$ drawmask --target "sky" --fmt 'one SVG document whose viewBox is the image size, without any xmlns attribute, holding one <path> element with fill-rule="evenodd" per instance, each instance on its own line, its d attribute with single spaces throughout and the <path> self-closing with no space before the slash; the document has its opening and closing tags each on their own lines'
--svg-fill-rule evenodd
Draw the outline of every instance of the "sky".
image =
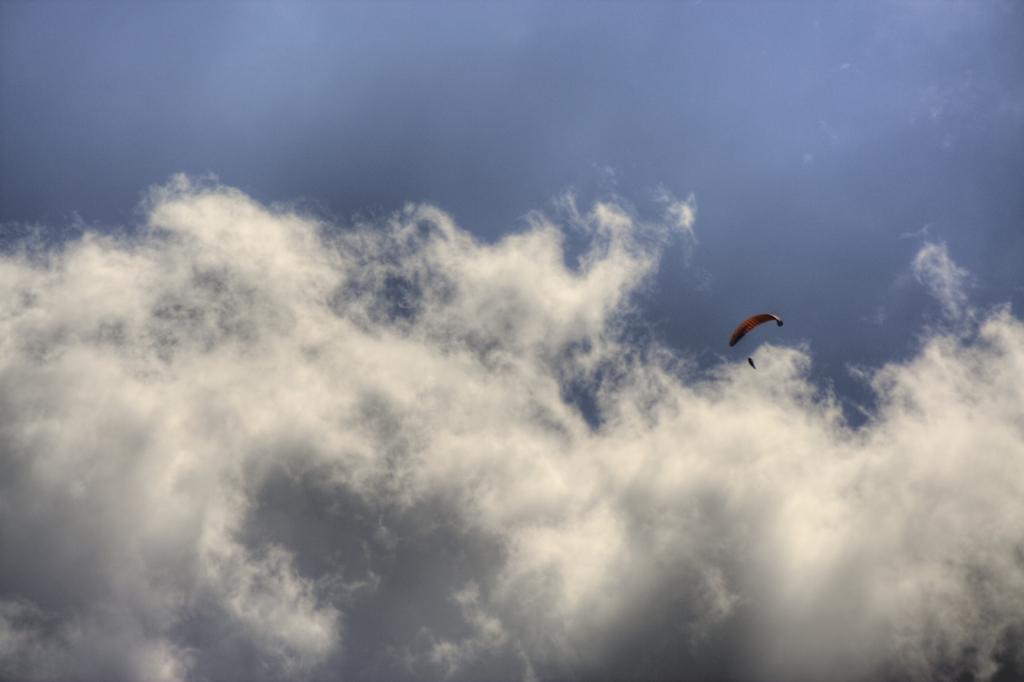
<svg viewBox="0 0 1024 682">
<path fill-rule="evenodd" d="M 1024 6 L 1014 2 L 536 3 L 11 2 L 0 3 L 0 594 L 0 680 L 959 680 L 1024 680 L 1024 252 Z M 754 312 L 778 312 L 786 326 L 762 326 L 730 350 L 732 327 Z"/>
</svg>

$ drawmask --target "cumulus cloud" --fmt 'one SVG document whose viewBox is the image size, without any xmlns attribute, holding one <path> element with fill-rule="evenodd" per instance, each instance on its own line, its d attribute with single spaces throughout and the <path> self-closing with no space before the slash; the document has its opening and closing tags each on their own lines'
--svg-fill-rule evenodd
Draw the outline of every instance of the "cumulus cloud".
<svg viewBox="0 0 1024 682">
<path fill-rule="evenodd" d="M 660 241 L 642 236 L 694 228 L 691 201 L 653 226 L 611 200 L 574 214 L 591 244 L 575 267 L 565 265 L 562 225 L 538 213 L 523 232 L 483 245 L 434 206 L 410 206 L 382 221 L 338 227 L 284 208 L 263 206 L 238 191 L 179 178 L 151 193 L 145 228 L 131 238 L 87 234 L 62 246 L 8 251 L 0 261 L 0 490 L 0 676 L 12 679 L 674 679 L 952 679 L 1021 669 L 1024 588 L 1024 392 L 1024 323 L 1005 308 L 980 317 L 970 333 L 934 333 L 914 358 L 870 374 L 880 407 L 864 427 L 849 429 L 833 397 L 810 382 L 810 349 L 762 345 L 758 372 L 730 363 L 698 376 L 680 356 L 628 332 L 633 296 L 656 268 Z M 917 276 L 965 310 L 960 271 L 944 250 L 914 259 Z"/>
</svg>

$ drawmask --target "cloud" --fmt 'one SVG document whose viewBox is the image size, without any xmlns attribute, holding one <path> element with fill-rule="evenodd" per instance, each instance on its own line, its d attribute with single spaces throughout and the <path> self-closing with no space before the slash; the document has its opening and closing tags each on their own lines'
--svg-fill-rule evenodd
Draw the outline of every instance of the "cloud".
<svg viewBox="0 0 1024 682">
<path fill-rule="evenodd" d="M 925 224 L 917 230 L 903 232 L 899 233 L 898 238 L 903 239 L 908 239 L 922 237 L 927 237 L 931 228 L 930 224 Z"/>
<path fill-rule="evenodd" d="M 697 213 L 697 204 L 695 194 L 691 193 L 686 200 L 679 200 L 664 187 L 658 187 L 655 192 L 655 200 L 664 206 L 663 216 L 665 224 L 689 240 L 695 240 L 695 228 Z"/>
<path fill-rule="evenodd" d="M 538 213 L 525 231 L 482 245 L 436 207 L 412 205 L 381 221 L 337 227 L 284 208 L 263 206 L 236 190 L 179 177 L 150 194 L 146 225 L 133 238 L 87 234 L 62 246 L 7 251 L 0 263 L 0 455 L 0 677 L 14 679 L 612 679 L 841 679 L 990 677 L 1001 669 L 1021 671 L 1024 594 L 1024 522 L 1016 511 L 1024 490 L 1024 323 L 1005 308 L 979 316 L 970 334 L 933 332 L 915 357 L 869 374 L 880 405 L 867 425 L 850 430 L 834 398 L 810 382 L 810 349 L 762 345 L 758 372 L 731 362 L 697 376 L 684 359 L 628 332 L 632 302 L 657 265 L 659 247 L 679 225 L 679 215 L 652 226 L 613 200 L 574 214 L 591 244 L 575 268 L 564 264 L 562 226 Z M 943 248 L 926 245 L 913 264 L 917 277 L 966 311 L 963 276 Z"/>
<path fill-rule="evenodd" d="M 967 310 L 967 297 L 965 288 L 969 280 L 967 271 L 957 266 L 949 256 L 946 245 L 941 243 L 926 242 L 912 260 L 912 270 L 916 279 L 927 288 L 934 298 L 941 304 L 944 314 L 949 318 L 960 318 Z"/>
<path fill-rule="evenodd" d="M 670 203 L 666 209 L 666 215 L 670 222 L 680 231 L 692 236 L 696 219 L 696 203 L 694 195 L 691 194 L 689 198 L 685 202 L 677 201 Z"/>
</svg>

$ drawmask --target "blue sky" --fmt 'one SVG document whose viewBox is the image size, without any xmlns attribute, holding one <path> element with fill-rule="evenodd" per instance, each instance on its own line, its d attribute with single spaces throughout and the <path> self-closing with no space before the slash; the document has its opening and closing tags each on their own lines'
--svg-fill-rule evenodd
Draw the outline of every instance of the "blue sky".
<svg viewBox="0 0 1024 682">
<path fill-rule="evenodd" d="M 999 2 L 358 3 L 354 2 L 3 2 L 0 6 L 0 280 L 16 294 L 0 312 L 6 363 L 0 370 L 5 506 L 0 552 L 0 678 L 201 679 L 243 669 L 252 677 L 476 679 L 486 670 L 510 679 L 606 678 L 641 669 L 663 679 L 679 670 L 744 679 L 924 679 L 944 669 L 981 679 L 1015 679 L 1024 609 L 992 597 L 1020 588 L 1021 524 L 1003 520 L 1021 491 L 1005 481 L 1023 480 L 1020 322 L 1024 290 L 1024 4 Z M 726 342 L 739 319 L 762 310 L 781 313 L 787 325 L 758 330 L 734 350 Z M 81 581 L 54 566 L 83 564 Z M 739 446 L 765 436 L 749 457 Z"/>
<path fill-rule="evenodd" d="M 718 351 L 734 320 L 752 310 L 777 309 L 793 320 L 786 339 L 811 341 L 820 374 L 862 401 L 865 393 L 846 377 L 845 363 L 877 363 L 911 351 L 929 299 L 903 281 L 908 262 L 924 240 L 945 242 L 956 260 L 975 274 L 972 294 L 978 302 L 1023 304 L 1024 204 L 1018 185 L 1024 169 L 1021 9 L 1014 3 L 885 3 L 857 6 L 833 3 L 735 3 L 555 4 L 171 3 L 8 3 L 3 6 L 0 219 L 8 223 L 132 225 L 141 192 L 175 173 L 212 174 L 264 201 L 302 201 L 339 218 L 392 211 L 408 201 L 430 201 L 452 213 L 464 228 L 488 240 L 521 228 L 523 216 L 571 189 L 588 198 L 617 194 L 642 210 L 659 187 L 682 196 L 694 193 L 700 209 L 699 246 L 688 269 L 670 248 L 647 306 L 647 317 L 674 347 L 703 357 Z"/>
</svg>

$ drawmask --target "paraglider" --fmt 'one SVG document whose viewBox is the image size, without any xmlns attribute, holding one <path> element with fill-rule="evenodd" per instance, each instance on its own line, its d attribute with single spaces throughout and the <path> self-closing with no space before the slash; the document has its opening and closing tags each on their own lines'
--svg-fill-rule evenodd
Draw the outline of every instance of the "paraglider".
<svg viewBox="0 0 1024 682">
<path fill-rule="evenodd" d="M 734 346 L 749 332 L 761 324 L 771 321 L 775 321 L 779 327 L 783 326 L 783 320 L 776 314 L 764 313 L 751 316 L 740 323 L 732 333 L 729 343 L 730 347 Z"/>
<path fill-rule="evenodd" d="M 740 323 L 732 333 L 729 343 L 730 348 L 735 346 L 745 335 L 756 327 L 766 322 L 775 321 L 779 327 L 783 326 L 783 322 L 782 318 L 775 314 L 769 313 L 763 313 L 749 317 Z M 748 357 L 747 360 L 749 364 L 753 369 L 757 369 L 752 357 Z"/>
</svg>

